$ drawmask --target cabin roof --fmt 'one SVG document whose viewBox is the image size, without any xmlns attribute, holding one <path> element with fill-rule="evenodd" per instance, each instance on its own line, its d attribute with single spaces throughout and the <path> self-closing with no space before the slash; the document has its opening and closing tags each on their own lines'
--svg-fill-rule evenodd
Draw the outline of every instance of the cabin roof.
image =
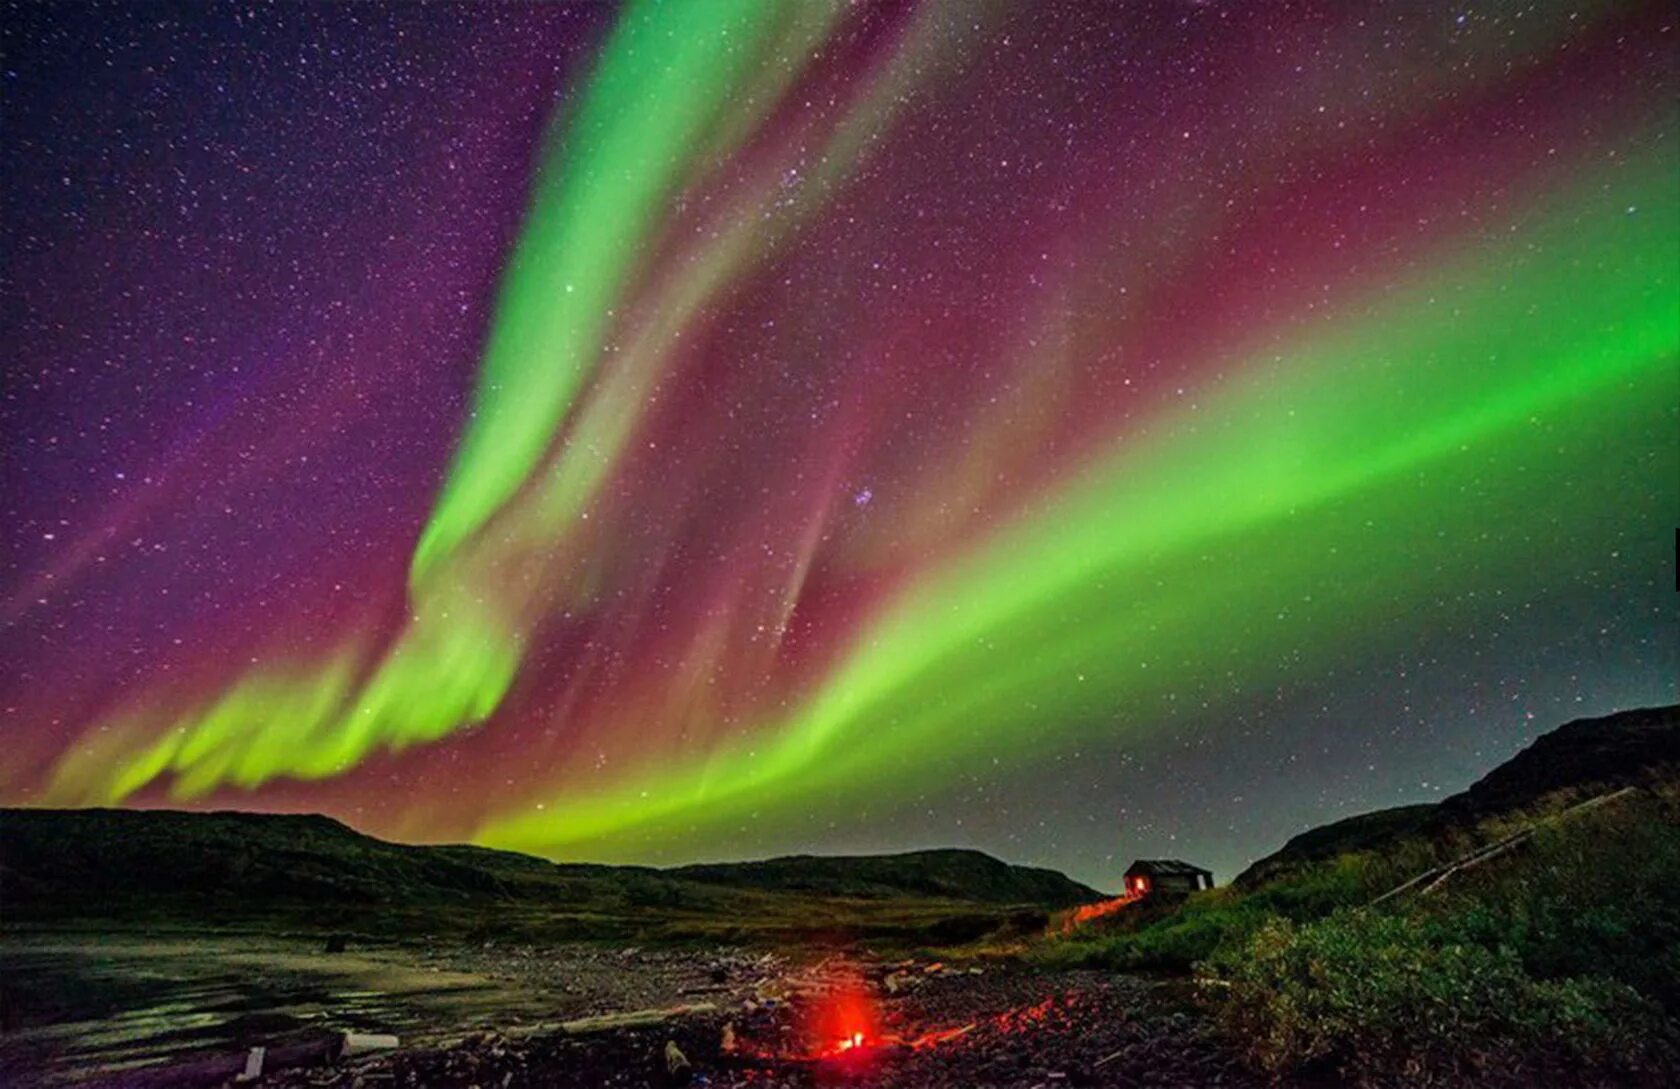
<svg viewBox="0 0 1680 1089">
<path fill-rule="evenodd" d="M 1180 860 L 1168 859 L 1140 859 L 1133 862 L 1125 872 L 1125 876 L 1145 875 L 1158 877 L 1172 875 L 1186 876 L 1205 875 L 1211 877 L 1211 871 Z"/>
</svg>

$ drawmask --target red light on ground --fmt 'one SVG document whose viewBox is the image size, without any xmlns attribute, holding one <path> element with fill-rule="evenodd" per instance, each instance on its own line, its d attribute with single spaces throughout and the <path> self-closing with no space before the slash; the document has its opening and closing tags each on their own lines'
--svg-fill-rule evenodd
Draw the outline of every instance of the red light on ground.
<svg viewBox="0 0 1680 1089">
<path fill-rule="evenodd" d="M 809 1012 L 806 1030 L 808 1039 L 816 1041 L 816 1055 L 830 1057 L 860 1055 L 880 1040 L 879 1015 L 871 998 L 861 984 L 824 996 Z"/>
<path fill-rule="evenodd" d="M 1088 922 L 1111 915 L 1128 907 L 1137 901 L 1141 894 L 1129 892 L 1125 895 L 1097 903 L 1080 906 L 1063 919 L 1062 928 L 1064 932 L 1068 932 Z"/>
</svg>

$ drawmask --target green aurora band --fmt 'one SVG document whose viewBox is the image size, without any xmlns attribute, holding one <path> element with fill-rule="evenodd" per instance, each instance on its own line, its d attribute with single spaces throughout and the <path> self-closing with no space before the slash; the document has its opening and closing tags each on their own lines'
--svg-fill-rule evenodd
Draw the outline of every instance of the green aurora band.
<svg viewBox="0 0 1680 1089">
<path fill-rule="evenodd" d="M 477 828 L 478 842 L 568 857 L 619 860 L 716 840 L 756 814 L 815 820 L 863 795 L 904 798 L 923 780 L 979 771 L 1000 758 L 1019 768 L 1085 743 L 1123 744 L 1159 719 L 1194 679 L 1216 676 L 1232 696 L 1409 640 L 1451 618 L 1418 603 L 1474 587 L 1485 599 L 1527 600 L 1570 571 L 1626 513 L 1628 481 L 1646 482 L 1659 509 L 1680 511 L 1680 448 L 1671 434 L 1680 393 L 1680 165 L 1665 129 L 1642 158 L 1584 170 L 1553 190 L 1530 193 L 1498 243 L 1433 247 L 1433 259 L 1304 328 L 1260 331 L 1200 385 L 1118 438 L 1001 527 L 919 571 L 853 629 L 836 662 L 785 705 L 766 700 L 751 728 L 677 752 L 660 751 L 606 783 L 538 768 L 540 807 L 523 800 Z M 537 182 L 526 227 L 506 271 L 470 420 L 412 560 L 408 625 L 390 646 L 358 634 L 325 658 L 256 670 L 203 704 L 141 703 L 90 730 L 56 767 L 47 802 L 116 804 L 160 780 L 186 800 L 226 787 L 341 776 L 375 753 L 436 742 L 483 724 L 501 709 L 545 617 L 596 602 L 602 577 L 587 510 L 629 445 L 685 327 L 819 214 L 896 122 L 907 90 L 963 64 L 963 43 L 921 15 L 857 96 L 803 137 L 822 150 L 812 184 L 763 215 L 793 157 L 792 140 L 721 183 L 717 227 L 653 268 L 673 195 L 719 178 L 842 21 L 839 5 L 726 2 L 637 5 L 621 20 Z M 641 317 L 627 336 L 614 331 L 632 310 Z"/>
<path fill-rule="evenodd" d="M 1424 614 L 1409 605 L 1425 586 L 1477 585 L 1486 595 L 1526 600 L 1578 563 L 1576 550 L 1513 553 L 1501 517 L 1535 511 L 1584 528 L 1623 517 L 1619 480 L 1667 481 L 1663 502 L 1680 509 L 1680 450 L 1661 441 L 1680 398 L 1680 281 L 1674 258 L 1680 225 L 1671 155 L 1633 165 L 1612 196 L 1595 184 L 1548 209 L 1539 227 L 1376 300 L 1361 319 L 1330 323 L 1313 341 L 1266 353 L 1188 418 L 1155 427 L 1167 437 L 1134 441 L 1036 515 L 917 586 L 864 630 L 852 655 L 802 710 L 761 739 L 674 771 L 657 771 L 603 796 L 555 799 L 540 812 L 493 824 L 481 837 L 487 845 L 607 858 L 635 856 L 651 843 L 703 839 L 752 812 L 794 812 L 853 783 L 890 795 L 916 778 L 971 768 L 1001 753 L 1019 761 L 1069 745 L 1081 724 L 1110 725 L 1116 709 L 1140 729 L 1190 677 L 1214 671 L 1229 677 L 1232 691 L 1276 683 L 1308 659 L 1320 664 L 1369 640 L 1414 638 Z"/>
</svg>

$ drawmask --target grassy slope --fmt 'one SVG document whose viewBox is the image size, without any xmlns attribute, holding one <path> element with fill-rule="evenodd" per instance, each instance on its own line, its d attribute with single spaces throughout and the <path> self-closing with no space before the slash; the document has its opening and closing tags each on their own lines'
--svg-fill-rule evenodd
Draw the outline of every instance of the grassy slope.
<svg viewBox="0 0 1680 1089">
<path fill-rule="evenodd" d="M 1195 896 L 1179 905 L 1119 913 L 1106 928 L 1047 943 L 1035 955 L 1050 964 L 1195 970 L 1206 979 L 1217 1013 L 1259 1067 L 1278 1073 L 1325 1068 L 1375 1084 L 1553 1084 L 1657 1084 L 1676 1073 L 1680 1003 L 1680 738 L 1680 708 L 1662 708 L 1570 724 L 1547 735 L 1465 792 L 1437 806 L 1392 810 L 1315 829 L 1249 869 L 1234 886 Z M 1423 892 L 1422 887 L 1372 906 L 1372 901 L 1408 879 L 1533 826 L 1532 838 Z M 1611 803 L 1561 819 L 1557 815 L 1587 798 L 1634 787 Z"/>
</svg>

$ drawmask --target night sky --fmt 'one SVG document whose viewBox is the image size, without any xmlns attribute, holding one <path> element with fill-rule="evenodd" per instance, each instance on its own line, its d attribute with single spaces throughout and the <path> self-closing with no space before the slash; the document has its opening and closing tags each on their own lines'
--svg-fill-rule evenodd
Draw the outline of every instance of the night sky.
<svg viewBox="0 0 1680 1089">
<path fill-rule="evenodd" d="M 1174 856 L 1232 871 L 1310 824 L 1456 791 L 1562 720 L 1678 698 L 1680 617 L 1672 553 L 1680 503 L 1680 36 L 1672 4 L 789 2 L 686 0 L 657 6 L 5 5 L 1 145 L 0 800 L 7 804 L 177 806 L 326 812 L 387 838 L 481 842 L 568 859 L 651 862 L 964 844 L 1111 887 L 1132 856 Z"/>
</svg>

